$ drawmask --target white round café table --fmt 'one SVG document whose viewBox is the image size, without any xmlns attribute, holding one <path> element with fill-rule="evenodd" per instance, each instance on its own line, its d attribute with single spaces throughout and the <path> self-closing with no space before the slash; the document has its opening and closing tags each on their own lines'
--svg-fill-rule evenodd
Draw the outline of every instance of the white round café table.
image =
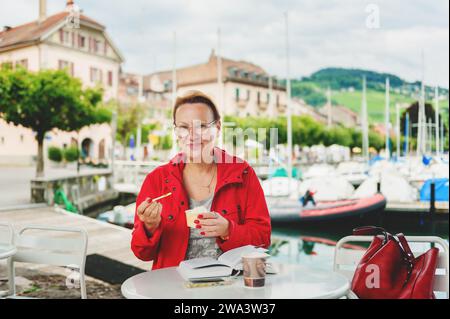
<svg viewBox="0 0 450 319">
<path fill-rule="evenodd" d="M 14 245 L 8 244 L 0 244 L 0 259 L 5 259 L 10 257 L 14 255 L 17 251 L 16 247 Z"/>
<path fill-rule="evenodd" d="M 236 277 L 231 285 L 208 287 L 185 288 L 183 279 L 174 267 L 160 269 L 139 274 L 128 279 L 122 284 L 121 289 L 123 296 L 130 299 L 249 299 L 336 299 L 345 296 L 349 292 L 350 284 L 347 278 L 336 272 L 317 269 L 302 265 L 286 264 L 274 264 L 279 273 L 267 275 L 265 287 L 259 288 L 245 288 L 242 276 Z"/>
</svg>

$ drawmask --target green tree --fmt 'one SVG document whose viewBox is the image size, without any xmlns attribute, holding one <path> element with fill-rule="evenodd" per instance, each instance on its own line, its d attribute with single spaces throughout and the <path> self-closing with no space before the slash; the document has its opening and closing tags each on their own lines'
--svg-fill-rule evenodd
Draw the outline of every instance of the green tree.
<svg viewBox="0 0 450 319">
<path fill-rule="evenodd" d="M 127 105 L 120 103 L 115 103 L 114 107 L 118 114 L 117 121 L 117 127 L 116 140 L 119 140 L 124 147 L 124 152 L 123 157 L 125 157 L 125 149 L 132 133 L 136 138 L 136 132 L 138 125 L 139 121 L 143 116 L 143 108 L 138 104 Z M 141 138 L 144 139 L 144 133 Z"/>
<path fill-rule="evenodd" d="M 57 70 L 44 70 L 37 72 L 31 72 L 21 68 L 14 70 L 3 67 L 0 71 L 0 115 L 5 121 L 32 129 L 35 133 L 35 137 L 38 144 L 38 151 L 36 171 L 36 176 L 44 176 L 43 143 L 46 133 L 54 128 L 66 131 L 77 131 L 83 127 L 92 124 L 110 122 L 111 114 L 109 110 L 99 105 L 102 99 L 102 89 L 94 88 L 83 89 L 81 81 L 68 75 L 67 71 Z"/>
</svg>

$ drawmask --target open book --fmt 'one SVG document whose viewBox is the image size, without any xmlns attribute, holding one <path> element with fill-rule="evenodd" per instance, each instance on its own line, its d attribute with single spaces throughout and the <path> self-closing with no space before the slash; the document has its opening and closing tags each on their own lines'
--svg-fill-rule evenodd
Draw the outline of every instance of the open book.
<svg viewBox="0 0 450 319">
<path fill-rule="evenodd" d="M 227 277 L 232 275 L 234 271 L 242 271 L 242 264 L 241 257 L 245 254 L 255 252 L 261 252 L 266 253 L 268 250 L 264 248 L 247 245 L 230 250 L 220 255 L 217 260 L 211 257 L 206 257 L 198 258 L 182 261 L 179 265 L 177 269 L 181 276 L 188 281 L 206 281 L 219 280 L 223 277 Z M 267 273 L 271 272 L 268 266 L 267 268 Z"/>
</svg>

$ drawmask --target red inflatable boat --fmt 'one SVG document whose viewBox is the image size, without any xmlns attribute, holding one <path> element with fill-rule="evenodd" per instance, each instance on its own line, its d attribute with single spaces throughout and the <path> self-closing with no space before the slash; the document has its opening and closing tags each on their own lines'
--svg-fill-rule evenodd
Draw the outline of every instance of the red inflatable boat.
<svg viewBox="0 0 450 319">
<path fill-rule="evenodd" d="M 384 211 L 386 204 L 386 198 L 381 194 L 376 194 L 370 197 L 358 199 L 353 199 L 333 201 L 320 201 L 313 205 L 303 207 L 301 203 L 297 201 L 287 200 L 282 200 L 268 201 L 269 209 L 272 221 L 285 223 L 296 222 L 317 222 L 339 220 L 339 221 L 349 219 L 376 215 Z"/>
</svg>

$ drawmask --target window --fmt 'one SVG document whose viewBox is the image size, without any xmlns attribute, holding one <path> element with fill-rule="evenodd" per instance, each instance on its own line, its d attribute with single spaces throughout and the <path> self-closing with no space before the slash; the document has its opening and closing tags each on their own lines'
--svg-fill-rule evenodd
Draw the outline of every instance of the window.
<svg viewBox="0 0 450 319">
<path fill-rule="evenodd" d="M 250 99 L 250 90 L 247 90 L 247 101 L 251 100 Z"/>
<path fill-rule="evenodd" d="M 98 53 L 100 49 L 100 41 L 94 38 L 90 37 L 89 38 L 89 52 L 91 52 Z"/>
<path fill-rule="evenodd" d="M 69 32 L 62 29 L 60 29 L 59 32 L 60 38 L 60 42 L 63 44 L 70 44 L 70 34 Z"/>
<path fill-rule="evenodd" d="M 113 86 L 113 73 L 112 71 L 108 71 L 108 81 L 107 79 L 108 83 L 108 86 Z"/>
<path fill-rule="evenodd" d="M 267 93 L 266 99 L 267 103 L 270 103 L 270 93 Z"/>
<path fill-rule="evenodd" d="M 20 142 L 23 143 L 24 141 L 24 136 L 22 133 L 20 136 Z"/>
<path fill-rule="evenodd" d="M 229 73 L 231 77 L 237 77 L 237 73 L 238 73 L 236 68 L 234 67 L 233 67 L 229 69 Z"/>
<path fill-rule="evenodd" d="M 257 104 L 259 105 L 261 101 L 261 96 L 260 92 L 257 92 Z"/>
<path fill-rule="evenodd" d="M 279 95 L 277 95 L 276 98 L 276 104 L 278 107 L 280 103 L 279 102 Z"/>
<path fill-rule="evenodd" d="M 58 60 L 58 69 L 61 70 L 67 70 L 71 76 L 74 76 L 74 64 L 71 62 L 70 62 L 63 60 Z"/>
<path fill-rule="evenodd" d="M 128 86 L 127 89 L 127 95 L 130 96 L 137 96 L 138 94 L 138 88 L 134 86 Z"/>
<path fill-rule="evenodd" d="M 5 144 L 5 138 L 2 136 L 0 140 L 1 144 Z"/>
<path fill-rule="evenodd" d="M 239 88 L 236 88 L 235 90 L 235 94 L 236 102 L 238 102 L 240 98 L 240 92 Z"/>
<path fill-rule="evenodd" d="M 102 75 L 102 71 L 96 68 L 92 67 L 90 69 L 90 79 L 92 83 L 100 82 L 101 83 L 103 82 Z"/>
<path fill-rule="evenodd" d="M 85 48 L 86 46 L 86 37 L 79 34 L 78 37 L 78 47 L 81 48 Z"/>
<path fill-rule="evenodd" d="M 100 41 L 96 39 L 93 39 L 93 52 L 95 53 L 99 53 L 100 47 Z"/>
<path fill-rule="evenodd" d="M 28 59 L 23 59 L 15 62 L 17 63 L 15 64 L 16 68 L 20 66 L 21 67 L 26 68 L 24 69 L 28 69 Z"/>
<path fill-rule="evenodd" d="M 170 80 L 166 80 L 164 83 L 164 90 L 166 91 L 170 90 L 172 85 L 172 81 Z"/>
</svg>

